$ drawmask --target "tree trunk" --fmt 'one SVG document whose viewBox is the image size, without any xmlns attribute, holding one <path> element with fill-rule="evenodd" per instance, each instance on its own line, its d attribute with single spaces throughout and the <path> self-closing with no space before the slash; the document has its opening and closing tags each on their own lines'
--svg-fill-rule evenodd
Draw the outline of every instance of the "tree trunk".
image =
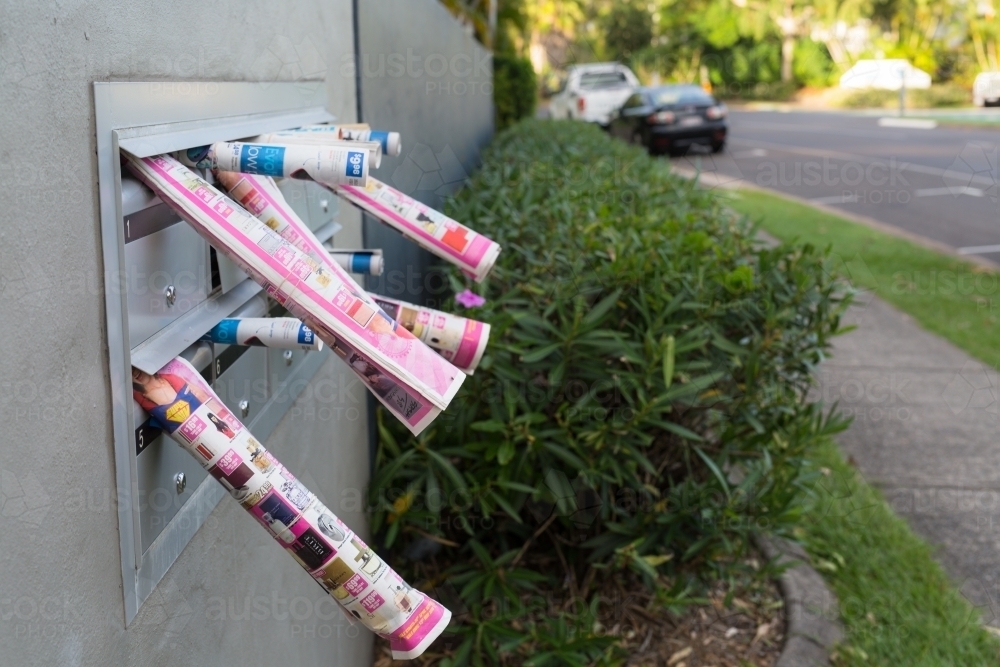
<svg viewBox="0 0 1000 667">
<path fill-rule="evenodd" d="M 793 67 L 793 60 L 795 44 L 795 39 L 793 35 L 786 34 L 783 38 L 782 43 L 781 56 L 782 60 L 781 65 L 781 78 L 782 82 L 787 83 L 791 82 L 794 76 Z"/>
<path fill-rule="evenodd" d="M 489 48 L 494 51 L 496 50 L 497 14 L 498 12 L 498 4 L 499 0 L 487 0 L 488 4 L 488 24 Z"/>
<path fill-rule="evenodd" d="M 785 0 L 783 14 L 776 21 L 782 36 L 781 59 L 781 79 L 783 83 L 791 83 L 794 77 L 793 62 L 795 43 L 800 27 L 800 17 L 795 17 L 794 0 Z"/>
</svg>

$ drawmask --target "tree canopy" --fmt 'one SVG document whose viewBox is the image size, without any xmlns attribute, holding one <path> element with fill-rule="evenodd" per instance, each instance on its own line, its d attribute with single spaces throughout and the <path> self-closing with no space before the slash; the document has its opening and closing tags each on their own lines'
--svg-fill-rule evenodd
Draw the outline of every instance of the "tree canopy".
<svg viewBox="0 0 1000 667">
<path fill-rule="evenodd" d="M 715 86 L 751 86 L 762 84 L 823 86 L 835 83 L 838 76 L 860 58 L 904 58 L 930 74 L 935 82 L 953 81 L 968 85 L 978 72 L 998 69 L 997 42 L 1000 30 L 992 0 L 570 0 L 443 0 L 453 13 L 472 24 L 479 40 L 499 52 L 529 57 L 540 75 L 576 62 L 616 60 L 629 64 L 643 78 L 695 81 L 706 78 Z M 489 19 L 493 2 L 496 20 Z"/>
</svg>

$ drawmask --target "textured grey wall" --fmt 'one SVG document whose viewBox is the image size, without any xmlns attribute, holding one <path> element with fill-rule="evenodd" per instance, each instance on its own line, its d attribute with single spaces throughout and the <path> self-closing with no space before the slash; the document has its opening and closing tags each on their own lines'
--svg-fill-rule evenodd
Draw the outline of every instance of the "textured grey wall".
<svg viewBox="0 0 1000 667">
<path fill-rule="evenodd" d="M 401 131 L 403 144 L 402 156 L 396 158 L 386 157 L 374 175 L 396 188 L 438 209 L 444 197 L 453 193 L 478 166 L 480 152 L 493 136 L 492 58 L 437 0 L 358 0 L 360 57 L 357 62 L 361 88 L 361 118 L 375 128 Z M 383 247 L 387 264 L 383 277 L 370 279 L 369 289 L 397 298 L 437 306 L 445 289 L 429 268 L 434 258 L 392 230 L 366 217 L 365 232 L 368 247 Z M 354 59 L 342 55 L 341 76 L 354 74 Z"/>
<path fill-rule="evenodd" d="M 0 231 L 0 389 L 0 665 L 310 665 L 357 666 L 369 664 L 372 642 L 368 632 L 351 630 L 318 586 L 230 499 L 225 497 L 129 626 L 124 623 L 107 360 L 92 91 L 94 80 L 268 80 L 329 79 L 329 109 L 345 121 L 356 117 L 355 85 L 336 73 L 353 48 L 351 0 L 170 2 L 108 0 L 41 3 L 0 0 L 0 210 L 6 211 Z M 368 473 L 366 412 L 354 421 L 329 418 L 331 405 L 364 405 L 364 391 L 331 359 L 271 437 L 268 446 L 353 527 L 364 528 L 360 494 Z M 360 217 L 342 205 L 340 245 L 360 245 Z"/>
</svg>

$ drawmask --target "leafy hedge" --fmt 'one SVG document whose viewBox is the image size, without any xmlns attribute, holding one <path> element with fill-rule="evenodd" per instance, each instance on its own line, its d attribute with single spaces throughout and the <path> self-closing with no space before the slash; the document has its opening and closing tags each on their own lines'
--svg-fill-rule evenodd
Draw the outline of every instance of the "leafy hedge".
<svg viewBox="0 0 1000 667">
<path fill-rule="evenodd" d="M 824 267 L 824 254 L 809 246 L 762 247 L 749 224 L 723 208 L 711 194 L 669 174 L 668 165 L 581 123 L 528 121 L 498 136 L 470 185 L 451 203 L 449 214 L 500 242 L 504 249 L 490 279 L 479 289 L 488 302 L 468 314 L 493 325 L 491 342 L 481 366 L 443 415 L 418 439 L 387 419 L 380 419 L 380 446 L 371 491 L 373 526 L 383 544 L 414 560 L 415 577 L 451 585 L 462 613 L 449 664 L 479 663 L 588 664 L 607 654 L 609 639 L 594 637 L 583 612 L 593 608 L 592 584 L 609 576 L 634 576 L 678 599 L 691 577 L 717 576 L 740 552 L 752 530 L 783 530 L 798 519 L 809 445 L 835 427 L 802 398 L 838 324 L 844 300 Z M 577 598 L 557 613 L 531 614 L 524 605 L 532 591 L 561 591 L 566 584 Z M 466 288 L 465 280 L 452 271 L 453 287 Z"/>
<path fill-rule="evenodd" d="M 496 130 L 499 132 L 520 120 L 529 117 L 534 113 L 537 102 L 537 79 L 530 60 L 509 55 L 493 54 L 493 82 Z"/>
</svg>

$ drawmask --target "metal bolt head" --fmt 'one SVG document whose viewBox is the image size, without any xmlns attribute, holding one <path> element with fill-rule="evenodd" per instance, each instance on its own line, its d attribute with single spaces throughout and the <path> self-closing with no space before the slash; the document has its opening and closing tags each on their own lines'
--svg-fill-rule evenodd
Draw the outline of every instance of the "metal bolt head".
<svg viewBox="0 0 1000 667">
<path fill-rule="evenodd" d="M 290 366 L 293 361 L 293 350 L 285 350 L 283 353 L 283 357 L 285 361 L 286 366 Z"/>
<path fill-rule="evenodd" d="M 249 412 L 249 405 L 248 400 L 244 399 L 239 402 L 238 406 L 240 410 L 242 417 L 247 417 Z"/>
<path fill-rule="evenodd" d="M 181 494 L 185 491 L 187 482 L 186 478 L 186 474 L 184 472 L 180 472 L 175 475 L 174 479 L 176 488 L 177 494 Z"/>
<path fill-rule="evenodd" d="M 168 285 L 165 291 L 166 302 L 168 306 L 173 306 L 176 300 L 176 288 L 172 285 Z"/>
</svg>

